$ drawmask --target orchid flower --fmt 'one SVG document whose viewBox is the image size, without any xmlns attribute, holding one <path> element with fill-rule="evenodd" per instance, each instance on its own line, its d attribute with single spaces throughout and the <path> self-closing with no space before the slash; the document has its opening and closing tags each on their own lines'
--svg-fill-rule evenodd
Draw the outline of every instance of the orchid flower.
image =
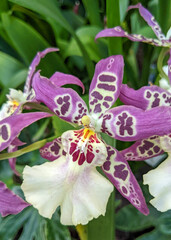
<svg viewBox="0 0 171 240">
<path fill-rule="evenodd" d="M 41 112 L 21 113 L 23 104 L 27 102 L 36 102 L 35 94 L 34 90 L 31 88 L 36 68 L 41 60 L 47 53 L 59 50 L 55 48 L 48 48 L 41 52 L 38 52 L 36 56 L 33 60 L 29 68 L 28 76 L 26 82 L 23 92 L 19 90 L 11 89 L 9 95 L 7 95 L 8 101 L 2 107 L 0 114 L 0 151 L 8 147 L 8 152 L 12 152 L 17 150 L 18 146 L 25 144 L 19 140 L 18 136 L 23 129 L 31 124 L 36 121 L 43 118 L 52 116 L 54 113 L 46 112 Z M 16 214 L 23 210 L 26 207 L 30 205 L 26 202 L 9 190 L 3 182 L 0 182 L 0 212 L 3 217 L 9 214 Z M 68 84 L 76 84 L 82 88 L 84 92 L 84 87 L 81 81 L 77 78 L 71 75 L 56 72 L 47 80 L 52 82 L 51 84 L 59 87 Z M 9 161 L 11 167 L 15 174 L 19 175 L 15 168 L 16 158 L 10 158 Z"/>
<path fill-rule="evenodd" d="M 155 169 L 150 171 L 144 175 L 144 184 L 149 184 L 149 190 L 151 194 L 154 198 L 149 202 L 160 211 L 166 211 L 171 209 L 171 206 L 169 198 L 170 194 L 170 187 L 171 179 L 170 175 L 171 167 L 171 134 L 170 134 L 162 136 L 154 135 L 149 138 L 141 140 L 136 142 L 130 147 L 126 149 L 121 152 L 126 160 L 133 161 L 145 160 L 154 157 L 158 156 L 165 152 L 169 153 L 168 154 L 168 158 Z M 144 109 L 148 109 L 155 108 L 159 106 L 171 106 L 171 93 L 168 91 L 156 86 L 144 87 L 138 90 L 134 90 L 130 88 L 126 85 L 122 85 L 120 96 L 120 100 L 126 104 L 131 104 L 137 107 Z M 160 119 L 155 122 L 159 123 Z"/>
<path fill-rule="evenodd" d="M 41 165 L 32 167 L 26 166 L 23 173 L 24 180 L 22 185 L 22 189 L 28 202 L 38 209 L 40 214 L 45 217 L 51 218 L 57 207 L 61 205 L 61 220 L 62 224 L 70 225 L 85 224 L 93 218 L 97 218 L 101 214 L 105 215 L 106 206 L 109 196 L 113 189 L 112 183 L 119 190 L 121 194 L 133 204 L 138 210 L 147 215 L 149 211 L 147 207 L 141 190 L 127 162 L 119 152 L 113 147 L 107 144 L 101 139 L 100 132 L 103 132 L 116 139 L 127 141 L 133 141 L 149 137 L 157 134 L 162 135 L 166 134 L 170 131 L 166 125 L 170 123 L 170 109 L 167 107 L 156 108 L 146 111 L 140 109 L 132 106 L 119 106 L 115 108 L 111 108 L 114 103 L 119 96 L 122 82 L 124 61 L 122 55 L 116 55 L 102 60 L 97 63 L 93 79 L 90 86 L 89 97 L 89 112 L 85 103 L 79 95 L 72 89 L 59 88 L 55 88 L 52 83 L 38 73 L 34 75 L 33 86 L 37 101 L 42 102 L 53 112 L 59 117 L 64 120 L 82 126 L 80 130 L 71 130 L 63 133 L 62 136 L 46 144 L 40 151 L 42 156 L 53 162 L 47 162 Z M 106 180 L 96 169 L 97 166 L 101 166 L 104 173 L 110 181 Z M 154 123 L 156 119 L 160 122 Z"/>
</svg>

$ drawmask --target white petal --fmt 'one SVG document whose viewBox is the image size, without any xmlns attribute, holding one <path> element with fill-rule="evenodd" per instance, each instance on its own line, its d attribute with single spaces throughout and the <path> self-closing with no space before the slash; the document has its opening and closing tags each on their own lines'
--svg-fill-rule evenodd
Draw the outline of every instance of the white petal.
<svg viewBox="0 0 171 240">
<path fill-rule="evenodd" d="M 171 27 L 170 27 L 167 33 L 166 38 L 167 39 L 169 40 L 171 37 Z"/>
<path fill-rule="evenodd" d="M 66 175 L 66 164 L 65 157 L 61 157 L 61 158 L 53 162 L 48 162 L 43 164 L 39 166 L 30 167 L 26 166 L 24 170 L 23 175 L 24 181 L 21 187 L 25 195 L 27 201 L 33 205 L 34 207 L 38 209 L 40 214 L 45 217 L 50 218 L 51 218 L 56 209 L 61 203 L 64 197 L 65 192 L 66 190 L 64 184 L 65 179 Z"/>
<path fill-rule="evenodd" d="M 156 169 L 152 170 L 143 176 L 144 180 L 144 184 L 148 184 L 149 186 L 149 190 L 153 197 L 155 198 L 150 201 L 152 205 L 158 209 L 160 211 L 166 211 L 169 209 L 171 209 L 171 200 L 170 202 L 171 194 L 171 187 L 170 189 L 171 183 L 171 156 L 169 156 L 163 163 L 159 165 Z"/>
<path fill-rule="evenodd" d="M 24 192 L 27 201 L 33 205 L 34 207 L 38 209 L 40 214 L 45 217 L 50 218 L 56 209 L 60 204 L 61 208 L 61 220 L 62 224 L 67 225 L 87 224 L 91 219 L 96 218 L 100 215 L 105 214 L 107 202 L 110 195 L 113 190 L 113 185 L 98 172 L 95 167 L 91 168 L 83 168 L 83 166 L 80 167 L 77 162 L 73 162 L 68 158 L 62 157 L 54 161 L 46 163 L 39 166 L 29 167 L 27 166 L 24 170 L 24 181 L 22 185 L 22 189 Z"/>
<path fill-rule="evenodd" d="M 88 172 L 86 171 L 82 172 L 73 186 L 72 190 L 67 197 L 68 203 L 64 202 L 61 207 L 61 223 L 66 224 L 64 221 L 66 218 L 67 211 L 63 212 L 64 208 L 66 208 L 66 205 L 70 205 L 72 201 L 72 204 L 73 209 L 72 216 L 72 224 L 76 225 L 81 224 L 87 224 L 91 219 L 96 218 L 101 215 L 105 215 L 106 208 L 108 200 L 110 195 L 113 190 L 113 185 L 105 178 L 100 174 L 98 172 L 96 169 L 93 169 Z"/>
<path fill-rule="evenodd" d="M 171 87 L 167 80 L 163 78 L 160 80 L 159 81 L 159 86 L 164 89 L 167 90 L 171 88 Z"/>
<path fill-rule="evenodd" d="M 164 154 L 154 157 L 151 158 L 144 161 L 147 163 L 147 164 L 153 167 L 156 167 L 163 159 L 164 161 L 165 155 L 166 154 Z"/>
</svg>

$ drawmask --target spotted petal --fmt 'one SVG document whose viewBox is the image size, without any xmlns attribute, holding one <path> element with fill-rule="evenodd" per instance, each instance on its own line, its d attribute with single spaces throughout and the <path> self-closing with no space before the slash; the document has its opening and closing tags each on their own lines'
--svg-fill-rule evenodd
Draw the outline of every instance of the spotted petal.
<svg viewBox="0 0 171 240">
<path fill-rule="evenodd" d="M 85 103 L 79 95 L 73 90 L 69 88 L 61 88 L 54 86 L 54 84 L 49 81 L 49 79 L 40 76 L 39 72 L 37 72 L 34 76 L 33 83 L 33 87 L 35 91 L 36 95 L 36 99 L 41 102 L 42 102 L 49 107 L 49 109 L 53 111 L 56 115 L 65 120 L 70 122 L 77 123 L 81 120 L 82 116 L 87 114 L 87 107 Z"/>
<path fill-rule="evenodd" d="M 49 81 L 50 80 L 55 86 L 60 87 L 67 84 L 74 84 L 80 86 L 82 89 L 84 94 L 85 89 L 83 84 L 78 78 L 74 76 L 69 74 L 65 74 L 60 72 L 56 72 L 50 77 Z"/>
<path fill-rule="evenodd" d="M 55 139 L 51 142 L 46 143 L 41 149 L 40 147 L 40 153 L 42 157 L 51 161 L 53 161 L 57 159 L 63 155 L 64 155 L 65 157 L 66 153 L 63 148 L 62 142 L 61 141 L 61 137 Z"/>
<path fill-rule="evenodd" d="M 158 46 L 169 47 L 171 44 L 169 41 L 170 40 L 161 40 L 149 38 L 144 37 L 143 35 L 137 34 L 130 34 L 122 29 L 120 26 L 115 26 L 117 27 L 105 29 L 101 31 L 96 35 L 95 39 L 97 39 L 103 37 L 125 37 L 131 40 L 131 41 L 140 42 L 148 43 L 152 45 Z"/>
<path fill-rule="evenodd" d="M 156 136 L 154 136 L 147 139 L 140 140 L 138 141 L 128 148 L 121 151 L 121 153 L 126 160 L 131 161 L 140 161 L 148 159 L 162 154 L 163 152 L 163 150 L 160 143 L 160 137 Z"/>
<path fill-rule="evenodd" d="M 117 139 L 127 141 L 132 141 L 144 139 L 148 138 L 151 136 L 158 135 L 160 136 L 165 135 L 171 132 L 171 108 L 163 106 L 164 107 L 156 107 L 145 111 L 141 109 L 131 106 L 120 106 L 110 110 L 105 114 L 103 118 L 101 131 L 102 131 Z"/>
<path fill-rule="evenodd" d="M 31 113 L 27 113 L 15 115 L 13 115 L 9 117 L 4 119 L 5 120 L 0 121 L 0 151 L 1 151 L 10 145 L 11 143 L 18 135 L 24 128 L 28 126 L 34 122 L 39 120 L 43 118 L 52 116 L 52 114 L 41 112 L 33 112 Z"/>
<path fill-rule="evenodd" d="M 127 162 L 123 157 L 117 150 L 112 147 L 108 145 L 107 147 L 108 155 L 107 159 L 104 164 L 102 168 L 105 174 L 114 185 L 117 189 L 125 198 L 129 200 L 132 205 L 136 207 L 139 211 L 146 215 L 148 215 L 149 211 L 146 205 L 144 197 L 140 187 L 133 174 Z"/>
<path fill-rule="evenodd" d="M 72 161 L 69 155 L 67 155 L 67 158 L 63 156 L 57 160 L 52 162 L 48 162 L 44 164 L 38 166 L 30 167 L 26 166 L 24 170 L 24 181 L 22 185 L 22 189 L 28 202 L 30 202 L 34 207 L 38 209 L 40 214 L 45 217 L 51 218 L 57 207 L 61 205 L 61 224 L 68 225 L 87 224 L 92 218 L 96 218 L 100 215 L 105 213 L 107 202 L 113 187 L 111 183 L 101 175 L 98 172 L 95 168 L 81 168 L 77 163 Z"/>
<path fill-rule="evenodd" d="M 37 53 L 31 64 L 29 68 L 28 77 L 27 75 L 26 83 L 24 88 L 24 92 L 28 93 L 30 90 L 31 85 L 32 81 L 32 78 L 37 66 L 39 65 L 41 59 L 45 57 L 47 53 L 52 52 L 60 50 L 56 48 L 48 48 L 44 50 L 45 51 L 39 52 Z"/>
<path fill-rule="evenodd" d="M 142 17 L 152 29 L 155 34 L 159 40 L 162 40 L 166 38 L 164 34 L 163 34 L 159 25 L 152 14 L 145 8 L 140 4 L 142 3 L 138 3 L 137 5 L 130 6 L 128 9 L 128 10 L 138 8 L 139 12 Z"/>
<path fill-rule="evenodd" d="M 121 55 L 117 55 L 104 59 L 103 59 L 97 63 L 95 70 L 95 73 L 92 82 L 90 86 L 89 97 L 90 112 L 91 114 L 95 113 L 97 117 L 98 116 L 99 116 L 107 111 L 113 104 L 117 99 L 119 95 L 123 77 L 123 71 L 124 63 L 123 58 Z"/>
<path fill-rule="evenodd" d="M 149 186 L 149 190 L 151 194 L 154 198 L 150 201 L 151 204 L 160 211 L 162 212 L 171 209 L 171 200 L 170 202 L 171 197 L 171 193 L 170 189 L 171 183 L 171 173 L 170 175 L 171 169 L 171 157 L 169 154 L 168 158 L 155 169 L 150 171 L 146 174 L 143 176 L 144 180 L 144 184 L 148 184 Z"/>
<path fill-rule="evenodd" d="M 9 144 L 8 151 L 9 153 L 14 152 L 18 150 L 18 146 L 21 146 L 25 144 L 26 143 L 21 142 L 18 138 L 15 138 L 10 145 Z M 14 173 L 18 176 L 20 176 L 20 174 L 16 169 L 16 158 L 10 158 L 9 160 L 8 158 L 9 164 Z"/>
<path fill-rule="evenodd" d="M 145 109 L 143 110 L 149 109 L 160 106 L 171 106 L 171 93 L 157 86 L 155 86 L 143 87 L 137 90 L 130 88 L 125 84 L 122 84 L 122 85 L 119 98 L 125 104 L 134 106 L 140 108 Z"/>
<path fill-rule="evenodd" d="M 22 210 L 30 205 L 31 204 L 26 203 L 23 199 L 16 195 L 10 190 L 7 187 L 4 183 L 0 181 L 0 214 L 4 217 L 10 214 L 17 214 L 22 211 Z"/>
</svg>

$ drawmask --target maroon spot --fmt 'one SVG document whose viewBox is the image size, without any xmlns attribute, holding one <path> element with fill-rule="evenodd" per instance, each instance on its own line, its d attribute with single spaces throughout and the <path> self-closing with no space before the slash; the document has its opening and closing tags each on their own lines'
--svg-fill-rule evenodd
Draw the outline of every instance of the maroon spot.
<svg viewBox="0 0 171 240">
<path fill-rule="evenodd" d="M 153 152 L 151 150 L 146 153 L 150 156 L 153 155 Z"/>
<path fill-rule="evenodd" d="M 74 162 L 77 161 L 80 151 L 78 149 L 77 151 L 73 153 L 72 158 L 73 156 L 73 160 Z"/>
<path fill-rule="evenodd" d="M 3 125 L 0 130 L 0 134 L 2 137 L 2 139 L 6 141 L 7 140 L 9 136 L 8 135 L 8 131 L 6 125 Z"/>
<path fill-rule="evenodd" d="M 65 101 L 63 102 L 68 102 L 70 98 L 69 96 L 64 96 L 63 100 Z"/>
<path fill-rule="evenodd" d="M 78 107 L 81 108 L 82 106 L 81 102 L 80 104 L 79 102 Z"/>
<path fill-rule="evenodd" d="M 66 103 L 61 107 L 61 111 L 62 115 L 65 115 L 69 108 L 70 104 L 68 101 L 67 103 Z"/>
<path fill-rule="evenodd" d="M 82 165 L 83 164 L 85 160 L 85 156 L 84 153 L 81 153 L 78 161 L 78 165 Z"/>
<path fill-rule="evenodd" d="M 110 169 L 111 162 L 110 161 L 106 161 L 103 165 L 104 170 L 109 171 Z"/>
<path fill-rule="evenodd" d="M 69 153 L 71 154 L 76 150 L 77 144 L 76 144 L 72 142 L 71 145 Z"/>
<path fill-rule="evenodd" d="M 163 94 L 163 98 L 166 98 L 166 94 Z"/>
<path fill-rule="evenodd" d="M 157 146 L 154 147 L 154 152 L 157 153 L 160 151 L 160 148 Z"/>
<path fill-rule="evenodd" d="M 88 150 L 87 151 L 86 157 L 87 163 L 91 163 L 93 160 L 95 156 L 93 153 Z"/>
<path fill-rule="evenodd" d="M 63 149 L 62 154 L 62 155 L 66 156 L 66 153 Z"/>
<path fill-rule="evenodd" d="M 91 94 L 91 95 L 99 100 L 102 100 L 103 98 L 103 97 L 99 92 L 95 91 Z"/>
<path fill-rule="evenodd" d="M 127 189 L 123 186 L 122 187 L 122 191 L 125 195 L 126 194 L 128 193 Z"/>
<path fill-rule="evenodd" d="M 151 93 L 148 91 L 147 90 L 146 97 L 149 98 L 151 97 Z"/>
<path fill-rule="evenodd" d="M 99 76 L 99 80 L 102 82 L 113 82 L 117 79 L 115 77 L 110 75 L 106 75 L 102 74 L 103 75 Z"/>
<path fill-rule="evenodd" d="M 155 145 L 151 142 L 146 140 L 144 140 L 143 145 L 139 147 L 139 149 L 141 153 L 142 154 L 143 154 Z"/>
<path fill-rule="evenodd" d="M 114 86 L 107 84 L 99 84 L 96 86 L 100 89 L 103 89 L 109 91 L 113 91 L 111 92 L 115 91 L 115 86 Z"/>
<path fill-rule="evenodd" d="M 57 100 L 57 103 L 61 105 L 63 101 L 61 97 L 60 96 Z"/>
<path fill-rule="evenodd" d="M 102 111 L 101 106 L 101 104 L 97 104 L 95 107 L 94 112 L 95 113 L 101 112 Z"/>
<path fill-rule="evenodd" d="M 58 155 L 60 148 L 60 146 L 55 142 L 54 141 L 54 146 L 53 144 L 50 148 L 51 151 L 55 153 L 55 155 Z"/>
<path fill-rule="evenodd" d="M 96 150 L 96 153 L 99 153 L 99 150 Z"/>
<path fill-rule="evenodd" d="M 110 107 L 108 103 L 107 102 L 103 102 L 103 105 L 107 108 L 109 108 Z"/>
<path fill-rule="evenodd" d="M 116 166 L 114 167 L 115 171 L 114 172 L 114 176 L 117 178 L 119 178 L 123 180 L 124 181 L 125 181 L 128 175 L 128 171 L 123 169 L 126 167 L 124 166 L 126 165 L 120 164 L 122 165 Z"/>
<path fill-rule="evenodd" d="M 103 99 L 106 101 L 113 101 L 113 98 L 109 96 L 107 96 Z"/>
<path fill-rule="evenodd" d="M 60 115 L 60 112 L 57 110 L 54 112 L 58 115 Z"/>
</svg>

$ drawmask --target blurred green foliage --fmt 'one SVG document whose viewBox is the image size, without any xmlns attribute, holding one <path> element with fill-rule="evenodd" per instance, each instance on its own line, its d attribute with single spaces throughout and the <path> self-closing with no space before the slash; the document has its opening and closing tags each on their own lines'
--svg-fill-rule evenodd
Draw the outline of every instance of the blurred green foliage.
<svg viewBox="0 0 171 240">
<path fill-rule="evenodd" d="M 40 63 L 41 74 L 49 77 L 56 71 L 73 74 L 82 80 L 86 89 L 84 98 L 88 103 L 88 92 L 94 70 L 95 64 L 101 59 L 106 57 L 111 53 L 122 52 L 125 62 L 124 82 L 136 89 L 156 80 L 158 74 L 156 64 L 161 49 L 151 46 L 145 44 L 132 42 L 126 39 L 121 39 L 121 44 L 115 45 L 113 40 L 109 43 L 108 39 L 100 39 L 95 42 L 94 37 L 100 30 L 107 26 L 106 19 L 106 10 L 110 16 L 113 27 L 119 23 L 125 29 L 130 32 L 139 34 L 140 33 L 148 37 L 154 37 L 153 33 L 139 15 L 137 11 L 126 12 L 127 6 L 141 2 L 144 6 L 148 8 L 160 23 L 165 33 L 171 24 L 170 10 L 171 4 L 167 1 L 169 11 L 165 11 L 165 1 L 155 0 L 142 1 L 134 0 L 119 0 L 120 17 L 120 21 L 115 19 L 116 14 L 114 6 L 107 5 L 105 0 L 82 1 L 66 0 L 0 0 L 0 104 L 6 101 L 6 95 L 10 88 L 22 89 L 26 78 L 29 65 L 37 52 L 51 46 L 60 48 L 60 51 L 56 53 L 51 53 Z M 74 228 L 62 226 L 59 221 L 59 208 L 55 213 L 52 220 L 45 219 L 38 214 L 37 210 L 30 207 L 19 214 L 15 216 L 8 216 L 4 218 L 0 218 L 0 240 L 33 240 L 63 240 L 78 239 L 78 236 Z M 150 206 L 150 215 L 146 217 L 141 214 L 133 207 L 129 205 L 123 207 L 125 204 L 121 196 L 117 197 L 115 205 L 118 206 L 116 217 L 116 229 L 120 231 L 122 239 L 130 239 L 132 232 L 138 233 L 134 239 L 143 240 L 152 240 L 154 239 L 167 240 L 171 239 L 171 215 L 170 211 L 162 214 Z M 58 136 L 68 129 L 73 129 L 73 127 L 56 117 L 46 121 L 42 120 L 32 125 L 23 131 L 20 138 L 29 144 L 35 141 L 53 136 Z M 15 177 L 12 172 L 7 161 L 0 161 L 0 180 L 5 182 L 9 188 L 22 195 L 19 185 L 22 181 L 21 177 Z M 40 157 L 38 150 L 21 156 L 17 160 L 17 170 L 22 173 L 23 168 L 25 164 L 32 165 L 39 164 L 46 161 Z M 131 165 L 133 171 L 141 181 L 142 172 L 141 169 L 147 166 L 145 163 L 135 163 Z M 118 141 L 116 146 L 120 150 L 126 148 L 130 143 L 125 143 Z M 81 95 L 81 89 L 74 85 L 74 89 Z M 113 140 L 104 136 L 105 140 L 114 144 Z M 146 198 L 150 198 L 148 192 L 144 190 Z M 115 1 L 108 1 L 108 4 L 115 4 Z"/>
</svg>

